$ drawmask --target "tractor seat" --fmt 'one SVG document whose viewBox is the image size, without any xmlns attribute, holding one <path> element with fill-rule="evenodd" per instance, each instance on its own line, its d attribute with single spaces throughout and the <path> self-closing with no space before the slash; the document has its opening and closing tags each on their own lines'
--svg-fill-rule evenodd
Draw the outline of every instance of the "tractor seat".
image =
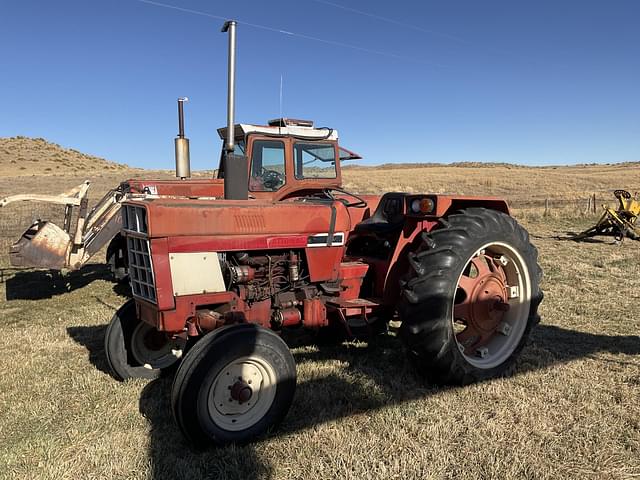
<svg viewBox="0 0 640 480">
<path fill-rule="evenodd" d="M 389 233 L 401 229 L 404 224 L 405 216 L 405 201 L 406 193 L 392 192 L 388 192 L 383 195 L 373 215 L 357 224 L 354 230 L 360 233 L 364 232 Z"/>
</svg>

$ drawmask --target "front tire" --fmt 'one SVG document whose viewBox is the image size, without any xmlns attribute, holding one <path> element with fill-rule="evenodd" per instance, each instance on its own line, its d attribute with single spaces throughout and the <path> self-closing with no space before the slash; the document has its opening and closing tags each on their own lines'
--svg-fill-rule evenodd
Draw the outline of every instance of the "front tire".
<svg viewBox="0 0 640 480">
<path fill-rule="evenodd" d="M 530 243 L 528 233 L 512 217 L 497 211 L 480 208 L 470 208 L 449 216 L 446 220 L 441 220 L 441 228 L 422 234 L 423 245 L 416 252 L 409 255 L 411 270 L 403 288 L 403 294 L 399 310 L 402 321 L 401 335 L 410 357 L 429 381 L 441 384 L 467 384 L 509 374 L 533 326 L 539 322 L 537 308 L 543 296 L 539 288 L 542 272 L 537 263 L 537 249 Z"/>
<path fill-rule="evenodd" d="M 134 299 L 130 299 L 116 311 L 105 333 L 105 356 L 113 377 L 120 381 L 135 378 L 153 379 L 158 378 L 162 371 L 174 365 L 181 357 L 187 341 L 180 339 L 173 339 L 137 318 Z"/>
<path fill-rule="evenodd" d="M 183 434 L 195 445 L 212 443 L 219 446 L 234 443 L 243 444 L 257 438 L 276 425 L 284 418 L 293 400 L 296 386 L 296 372 L 294 359 L 284 341 L 272 331 L 250 324 L 240 324 L 220 328 L 208 334 L 189 351 L 177 371 L 171 391 L 171 400 L 174 417 Z"/>
</svg>

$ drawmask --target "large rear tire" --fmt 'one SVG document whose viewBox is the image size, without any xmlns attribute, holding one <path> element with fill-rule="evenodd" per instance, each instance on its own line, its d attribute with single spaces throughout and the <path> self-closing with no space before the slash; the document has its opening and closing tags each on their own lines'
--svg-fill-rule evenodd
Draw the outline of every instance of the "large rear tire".
<svg viewBox="0 0 640 480">
<path fill-rule="evenodd" d="M 138 378 L 153 379 L 158 378 L 162 371 L 171 367 L 180 359 L 186 345 L 186 341 L 181 339 L 173 339 L 137 318 L 134 299 L 130 299 L 116 311 L 105 333 L 105 356 L 113 377 L 121 381 L 131 378 Z"/>
<path fill-rule="evenodd" d="M 273 332 L 252 324 L 240 324 L 220 328 L 208 334 L 193 347 L 185 357 L 175 376 L 171 393 L 171 400 L 174 417 L 183 434 L 195 445 L 211 444 L 224 445 L 232 443 L 246 443 L 262 435 L 281 421 L 288 411 L 293 400 L 296 386 L 296 371 L 294 359 L 284 341 Z"/>
<path fill-rule="evenodd" d="M 539 322 L 537 308 L 543 297 L 539 287 L 542 272 L 537 262 L 537 249 L 530 243 L 528 233 L 512 217 L 497 211 L 480 208 L 471 208 L 456 213 L 441 221 L 441 228 L 422 234 L 422 244 L 416 252 L 409 254 L 410 270 L 407 281 L 403 282 L 403 296 L 398 309 L 402 320 L 401 334 L 409 356 L 429 381 L 441 384 L 467 384 L 509 374 L 533 326 Z"/>
</svg>

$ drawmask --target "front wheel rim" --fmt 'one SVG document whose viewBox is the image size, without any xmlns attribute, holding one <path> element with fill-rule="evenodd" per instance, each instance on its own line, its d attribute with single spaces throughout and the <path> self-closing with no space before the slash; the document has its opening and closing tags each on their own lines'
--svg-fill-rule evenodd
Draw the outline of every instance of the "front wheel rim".
<svg viewBox="0 0 640 480">
<path fill-rule="evenodd" d="M 185 340 L 180 338 L 172 339 L 152 326 L 144 322 L 139 322 L 131 334 L 131 353 L 136 361 L 141 365 L 148 369 L 161 369 L 169 367 L 181 358 L 186 342 Z"/>
<path fill-rule="evenodd" d="M 470 256 L 458 278 L 453 302 L 451 318 L 456 346 L 466 361 L 477 368 L 486 369 L 495 368 L 508 360 L 519 345 L 527 327 L 531 301 L 531 280 L 527 266 L 521 255 L 510 245 L 500 242 L 493 242 L 485 244 Z"/>
<path fill-rule="evenodd" d="M 275 399 L 277 384 L 277 379 L 275 371 L 271 364 L 260 357 L 254 356 L 246 356 L 231 361 L 219 372 L 209 390 L 207 397 L 207 410 L 210 418 L 219 428 L 229 431 L 238 431 L 245 430 L 256 424 L 267 414 Z"/>
</svg>

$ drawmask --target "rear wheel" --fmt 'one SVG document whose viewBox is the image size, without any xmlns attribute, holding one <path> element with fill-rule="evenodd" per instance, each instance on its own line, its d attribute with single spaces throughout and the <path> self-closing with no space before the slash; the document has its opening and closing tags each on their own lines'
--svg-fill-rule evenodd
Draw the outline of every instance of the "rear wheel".
<svg viewBox="0 0 640 480">
<path fill-rule="evenodd" d="M 292 402 L 296 385 L 296 374 L 295 363 L 287 346 L 281 338 L 271 331 L 252 324 L 241 324 L 221 328 L 208 334 L 193 347 L 180 365 L 172 386 L 171 399 L 174 416 L 184 435 L 195 444 L 206 443 L 221 445 L 251 441 L 279 423 L 285 416 Z"/>
<path fill-rule="evenodd" d="M 401 333 L 410 357 L 429 380 L 438 383 L 463 384 L 508 374 L 524 344 L 533 325 L 539 322 L 537 308 L 542 298 L 539 286 L 542 272 L 537 263 L 537 251 L 529 241 L 528 233 L 512 217 L 493 210 L 474 208 L 455 213 L 442 222 L 442 228 L 423 235 L 423 245 L 409 257 L 412 270 L 403 288 L 403 298 L 399 310 L 403 321 Z"/>
<path fill-rule="evenodd" d="M 118 380 L 125 380 L 129 378 L 138 378 L 155 379 L 160 375 L 161 371 L 174 365 L 181 357 L 186 344 L 186 340 L 179 338 L 172 338 L 165 333 L 159 331 L 152 326 L 139 320 L 136 315 L 135 303 L 133 298 L 124 304 L 114 315 L 106 331 L 105 338 L 105 351 L 107 362 L 114 377 Z"/>
</svg>

